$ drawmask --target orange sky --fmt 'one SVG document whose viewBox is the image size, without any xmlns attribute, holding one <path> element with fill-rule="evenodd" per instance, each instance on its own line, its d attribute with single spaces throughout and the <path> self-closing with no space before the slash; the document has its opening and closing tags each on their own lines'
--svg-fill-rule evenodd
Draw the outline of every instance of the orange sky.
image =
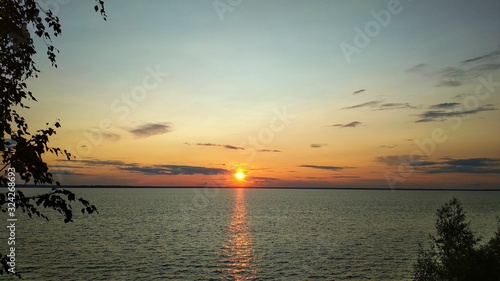
<svg viewBox="0 0 500 281">
<path fill-rule="evenodd" d="M 32 129 L 43 128 L 45 123 L 60 120 L 62 126 L 50 143 L 72 152 L 76 159 L 68 161 L 50 156 L 46 158 L 61 184 L 107 185 L 204 186 L 239 186 L 365 187 L 386 188 L 498 188 L 500 169 L 500 51 L 498 11 L 498 1 L 425 3 L 405 1 L 390 9 L 386 0 L 366 3 L 310 2 L 292 1 L 287 5 L 246 1 L 230 12 L 220 13 L 211 4 L 189 1 L 140 3 L 130 2 L 126 5 L 109 1 L 107 5 L 108 21 L 104 22 L 92 12 L 91 3 L 70 2 L 58 6 L 57 14 L 61 19 L 63 34 L 53 42 L 59 49 L 58 68 L 52 68 L 42 52 L 37 57 L 40 78 L 28 82 L 38 100 L 26 113 Z M 232 175 L 240 168 L 248 175 L 243 183 L 236 181 Z"/>
</svg>

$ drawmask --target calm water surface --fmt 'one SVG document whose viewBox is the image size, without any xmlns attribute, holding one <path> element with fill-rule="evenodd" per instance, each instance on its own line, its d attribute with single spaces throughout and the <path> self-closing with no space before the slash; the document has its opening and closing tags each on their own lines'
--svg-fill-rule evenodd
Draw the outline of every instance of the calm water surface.
<svg viewBox="0 0 500 281">
<path fill-rule="evenodd" d="M 419 242 L 427 242 L 429 233 L 434 232 L 435 210 L 454 196 L 461 200 L 474 230 L 488 240 L 493 234 L 500 211 L 500 192 L 377 191 L 352 190 L 227 189 L 74 189 L 76 193 L 97 205 L 100 215 L 76 215 L 74 223 L 64 224 L 56 213 L 50 213 L 51 222 L 18 215 L 17 232 L 17 269 L 26 280 L 410 280 Z M 8 247 L 2 233 L 1 246 L 4 252 Z M 40 192 L 32 189 L 25 193 Z"/>
</svg>

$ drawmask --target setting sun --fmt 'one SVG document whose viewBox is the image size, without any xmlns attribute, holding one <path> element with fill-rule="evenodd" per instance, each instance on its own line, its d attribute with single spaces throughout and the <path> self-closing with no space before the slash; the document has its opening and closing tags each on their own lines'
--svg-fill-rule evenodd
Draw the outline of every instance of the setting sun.
<svg viewBox="0 0 500 281">
<path fill-rule="evenodd" d="M 234 176 L 238 181 L 244 181 L 246 176 L 246 174 L 244 172 L 240 171 L 239 171 L 235 173 Z"/>
</svg>

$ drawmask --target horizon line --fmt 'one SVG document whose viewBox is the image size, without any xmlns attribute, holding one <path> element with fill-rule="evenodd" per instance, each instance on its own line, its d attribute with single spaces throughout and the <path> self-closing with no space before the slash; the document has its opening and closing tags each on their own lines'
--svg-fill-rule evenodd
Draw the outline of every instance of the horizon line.
<svg viewBox="0 0 500 281">
<path fill-rule="evenodd" d="M 378 187 L 322 187 L 280 186 L 249 186 L 245 187 L 241 186 L 152 186 L 130 185 L 62 185 L 58 186 L 48 185 L 36 185 L 31 184 L 27 185 L 17 185 L 18 187 L 29 188 L 149 188 L 159 188 L 163 189 L 174 188 L 221 188 L 228 189 L 232 188 L 255 189 L 299 189 L 334 190 L 380 190 L 395 191 L 399 190 L 404 191 L 500 191 L 500 188 L 425 188 L 392 188 L 384 187 L 386 188 Z"/>
</svg>

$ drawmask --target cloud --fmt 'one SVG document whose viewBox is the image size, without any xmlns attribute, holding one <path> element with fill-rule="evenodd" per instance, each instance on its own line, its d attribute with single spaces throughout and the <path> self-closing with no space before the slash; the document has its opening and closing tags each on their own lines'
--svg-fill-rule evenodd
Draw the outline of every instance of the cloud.
<svg viewBox="0 0 500 281">
<path fill-rule="evenodd" d="M 425 160 L 427 156 L 421 155 L 390 155 L 388 156 L 382 156 L 376 157 L 375 161 L 386 165 L 387 166 L 392 167 L 396 167 L 400 165 L 405 165 L 405 166 L 409 165 L 414 166 L 421 166 L 430 165 L 434 164 L 434 162 L 428 161 Z"/>
<path fill-rule="evenodd" d="M 366 91 L 366 89 L 361 89 L 356 91 L 355 91 L 351 94 L 356 95 L 362 93 Z"/>
<path fill-rule="evenodd" d="M 459 159 L 447 158 L 443 158 L 432 166 L 425 170 L 425 173 L 433 174 L 440 173 L 459 173 L 478 174 L 482 174 L 486 173 L 491 174 L 500 174 L 500 159 L 494 158 L 471 158 Z"/>
<path fill-rule="evenodd" d="M 125 162 L 117 160 L 108 160 L 88 159 L 76 159 L 74 160 L 62 160 L 66 163 L 81 163 L 87 166 L 116 166 L 127 165 Z"/>
<path fill-rule="evenodd" d="M 356 176 L 340 175 L 334 175 L 333 178 L 338 178 L 351 179 L 360 178 L 360 176 Z"/>
<path fill-rule="evenodd" d="M 327 146 L 327 144 L 311 144 L 310 147 L 313 148 L 320 148 L 326 146 Z"/>
<path fill-rule="evenodd" d="M 341 108 L 342 109 L 353 109 L 365 107 L 373 107 L 381 103 L 383 101 L 370 101 L 365 103 L 359 104 L 352 106 Z"/>
<path fill-rule="evenodd" d="M 485 64 L 478 66 L 472 68 L 471 70 L 481 72 L 485 72 L 494 71 L 500 69 L 500 63 L 488 63 L 490 64 Z"/>
<path fill-rule="evenodd" d="M 383 148 L 387 148 L 390 149 L 395 148 L 399 145 L 391 145 L 393 146 L 386 145 L 382 145 L 379 147 Z"/>
<path fill-rule="evenodd" d="M 193 175 L 197 174 L 206 175 L 212 175 L 227 174 L 228 172 L 227 170 L 218 168 L 212 168 L 195 166 L 173 165 L 160 165 L 148 166 L 131 165 L 123 167 L 119 167 L 120 170 L 135 172 L 147 175 Z"/>
<path fill-rule="evenodd" d="M 500 69 L 500 49 L 491 52 L 484 55 L 479 56 L 461 61 L 462 66 L 458 67 L 449 67 L 445 68 L 437 73 L 441 76 L 440 80 L 437 84 L 437 86 L 442 86 L 455 87 L 463 85 L 472 81 L 477 77 L 491 72 Z"/>
<path fill-rule="evenodd" d="M 376 158 L 376 161 L 391 167 L 397 167 L 401 165 L 410 166 L 423 173 L 431 174 L 444 173 L 467 173 L 469 174 L 500 173 L 500 158 L 468 158 L 456 159 L 447 157 L 432 161 L 426 160 L 425 155 L 392 155 L 390 156 L 381 156 Z"/>
<path fill-rule="evenodd" d="M 378 110 L 386 110 L 397 109 L 408 108 L 413 109 L 417 107 L 411 105 L 408 103 L 383 103 L 385 104 L 381 104 L 378 108 Z"/>
<path fill-rule="evenodd" d="M 373 110 L 383 110 L 400 109 L 407 108 L 411 109 L 418 108 L 408 103 L 384 103 L 382 104 L 383 101 L 371 101 L 365 103 L 359 104 L 352 106 L 341 108 L 342 109 L 354 109 L 358 108 L 369 107 L 373 108 Z"/>
<path fill-rule="evenodd" d="M 274 182 L 279 180 L 281 179 L 269 177 L 251 177 L 248 179 L 254 182 L 261 183 L 265 183 Z"/>
<path fill-rule="evenodd" d="M 346 168 L 351 168 L 349 167 L 331 166 L 312 165 L 299 165 L 299 167 L 311 168 L 316 169 L 326 170 L 335 171 L 340 171 Z"/>
<path fill-rule="evenodd" d="M 468 110 L 445 111 L 443 110 L 432 110 L 426 111 L 418 115 L 421 119 L 417 120 L 416 123 L 424 122 L 428 122 L 443 121 L 449 118 L 466 116 L 467 115 L 473 115 L 481 112 L 498 110 L 491 104 L 486 104 L 488 105 L 481 106 L 474 109 Z"/>
<path fill-rule="evenodd" d="M 428 108 L 435 109 L 447 109 L 454 108 L 460 106 L 460 103 L 454 102 L 450 102 L 448 103 L 442 103 L 434 105 L 432 105 Z"/>
<path fill-rule="evenodd" d="M 410 68 L 405 70 L 405 72 L 412 73 L 425 74 L 427 69 L 428 69 L 429 65 L 425 63 L 420 63 L 422 64 L 418 64 Z"/>
<path fill-rule="evenodd" d="M 487 54 L 472 58 L 461 61 L 465 64 L 472 63 L 487 61 L 498 58 L 500 57 L 500 49 L 498 49 Z"/>
<path fill-rule="evenodd" d="M 172 131 L 172 124 L 170 123 L 148 123 L 136 127 L 136 128 L 132 129 L 128 129 L 128 131 L 138 138 L 143 138 L 161 134 L 164 134 Z"/>
<path fill-rule="evenodd" d="M 88 159 L 83 160 L 61 160 L 64 164 L 53 166 L 56 167 L 61 167 L 65 166 L 73 168 L 82 168 L 77 166 L 73 167 L 65 164 L 70 163 L 77 163 L 81 165 L 93 167 L 98 166 L 104 166 L 113 167 L 119 170 L 139 173 L 147 175 L 195 175 L 193 174 L 209 175 L 227 174 L 228 170 L 219 168 L 203 167 L 198 166 L 180 165 L 161 164 L 159 165 L 141 165 L 137 163 L 129 163 L 118 160 L 108 160 Z"/>
<path fill-rule="evenodd" d="M 54 175 L 63 175 L 67 176 L 80 175 L 84 175 L 84 174 L 76 172 L 69 170 L 58 170 L 50 169 L 52 170 L 48 171 Z"/>
<path fill-rule="evenodd" d="M 418 74 L 430 77 L 437 77 L 438 81 L 436 84 L 437 87 L 458 87 L 476 81 L 475 78 L 489 74 L 492 72 L 500 69 L 500 48 L 486 54 L 460 61 L 458 66 L 453 66 L 447 67 L 437 70 L 432 70 L 428 64 L 422 63 L 405 70 L 405 72 Z"/>
<path fill-rule="evenodd" d="M 268 149 L 261 149 L 257 151 L 260 152 L 275 152 L 273 153 L 283 152 L 280 150 L 275 150 L 277 149 L 272 150 Z"/>
<path fill-rule="evenodd" d="M 358 121 L 354 121 L 346 124 L 337 124 L 331 125 L 335 127 L 346 128 L 353 128 L 358 126 L 362 124 L 362 123 Z"/>
<path fill-rule="evenodd" d="M 102 134 L 103 138 L 111 141 L 117 141 L 122 137 L 119 134 L 110 132 L 102 132 Z"/>
<path fill-rule="evenodd" d="M 122 137 L 119 134 L 102 130 L 102 129 L 93 127 L 95 128 L 91 128 L 85 131 L 86 134 L 90 134 L 93 139 L 104 139 L 116 142 L 117 141 Z"/>
<path fill-rule="evenodd" d="M 454 67 L 447 67 L 437 72 L 441 76 L 440 80 L 437 84 L 437 86 L 457 87 L 463 85 L 469 78 L 468 72 L 460 68 Z"/>
<path fill-rule="evenodd" d="M 237 150 L 244 150 L 244 148 L 243 147 L 239 147 L 231 145 L 223 144 L 205 143 L 197 143 L 193 145 L 201 146 L 217 147 L 221 147 L 226 149 Z M 192 145 L 191 143 L 185 142 L 184 144 L 188 145 Z"/>
</svg>

